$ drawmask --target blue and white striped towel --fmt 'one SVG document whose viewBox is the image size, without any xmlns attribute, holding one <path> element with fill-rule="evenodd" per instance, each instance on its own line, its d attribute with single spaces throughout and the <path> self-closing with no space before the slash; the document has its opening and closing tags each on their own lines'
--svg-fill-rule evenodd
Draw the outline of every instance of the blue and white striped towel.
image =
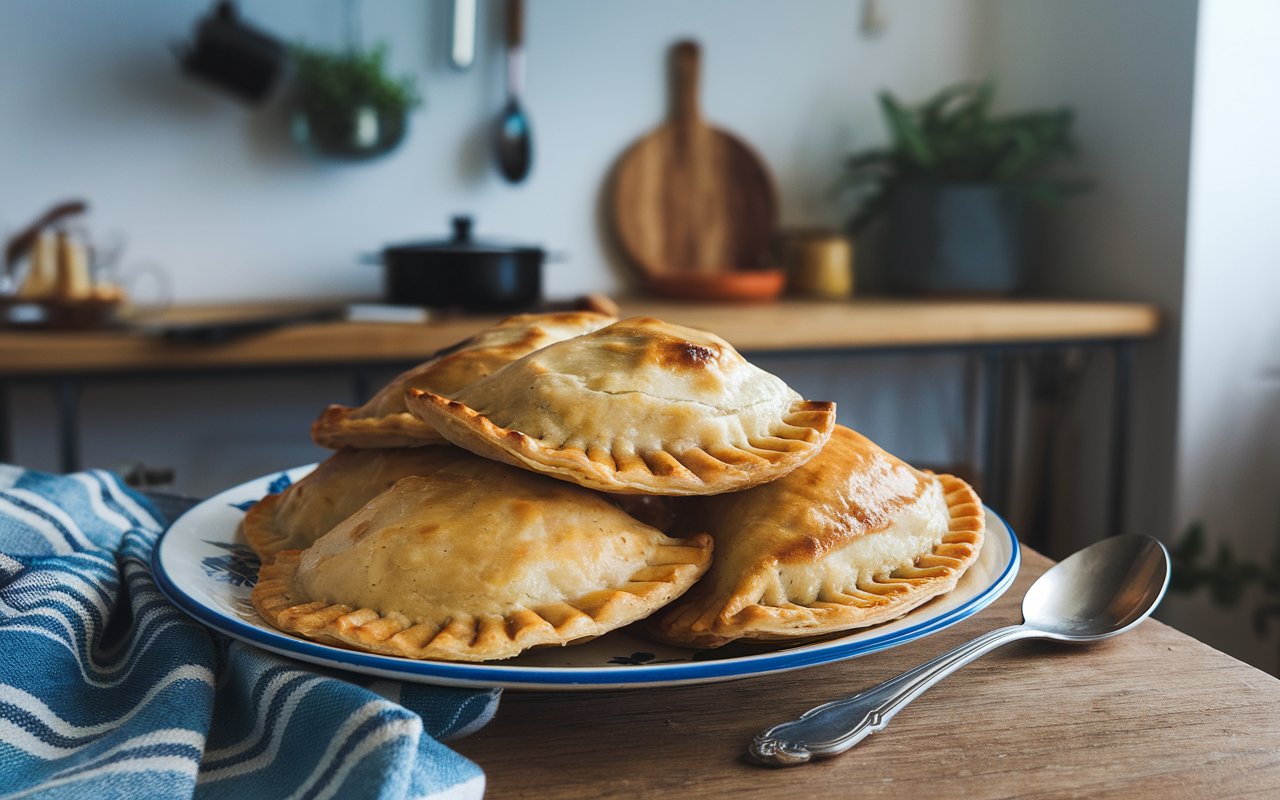
<svg viewBox="0 0 1280 800">
<path fill-rule="evenodd" d="M 154 508 L 108 473 L 97 471 L 61 477 L 0 465 L 0 796 L 40 798 L 403 798 L 464 798 L 482 796 L 485 778 L 477 766 L 438 742 L 475 731 L 496 712 L 499 691 L 471 691 L 337 677 L 225 639 L 188 619 L 159 594 L 148 567 L 150 553 L 164 525 Z"/>
</svg>

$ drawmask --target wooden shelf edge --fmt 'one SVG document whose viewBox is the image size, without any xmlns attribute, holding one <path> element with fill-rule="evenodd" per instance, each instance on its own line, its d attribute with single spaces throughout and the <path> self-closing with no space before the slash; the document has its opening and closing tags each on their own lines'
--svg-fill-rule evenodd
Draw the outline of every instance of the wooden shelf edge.
<svg viewBox="0 0 1280 800">
<path fill-rule="evenodd" d="M 1153 306 L 1137 303 L 1042 300 L 992 301 L 865 300 L 832 303 L 791 300 L 749 306 L 694 304 L 627 298 L 620 302 L 623 316 L 650 316 L 716 333 L 741 350 L 754 353 L 806 352 L 1074 341 L 1092 341 L 1149 338 L 1159 330 L 1160 314 Z M 219 343 L 170 342 L 138 331 L 52 332 L 0 331 L 0 377 L 250 369 L 278 366 L 317 367 L 327 364 L 401 365 L 416 362 L 496 321 L 498 316 L 450 317 L 423 324 L 313 322 L 260 331 Z"/>
</svg>

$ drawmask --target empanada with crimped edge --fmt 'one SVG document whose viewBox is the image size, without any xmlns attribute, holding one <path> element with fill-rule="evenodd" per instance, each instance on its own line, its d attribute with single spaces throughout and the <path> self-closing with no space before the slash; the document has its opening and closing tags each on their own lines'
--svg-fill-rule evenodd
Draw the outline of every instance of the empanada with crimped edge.
<svg viewBox="0 0 1280 800">
<path fill-rule="evenodd" d="M 284 631 L 381 654 L 427 659 L 482 661 L 509 658 L 533 646 L 568 644 L 594 637 L 647 616 L 688 589 L 707 568 L 713 544 L 706 533 L 677 540 L 631 518 L 602 497 L 578 487 L 487 460 L 487 468 L 467 478 L 440 474 L 402 479 L 304 551 L 284 551 L 262 569 L 251 600 L 267 622 Z"/>
<path fill-rule="evenodd" d="M 732 346 L 716 335 L 647 318 L 631 318 L 576 338 L 550 345 L 510 364 L 458 392 L 453 399 L 437 393 L 410 390 L 405 400 L 411 412 L 456 444 L 484 456 L 606 492 L 669 495 L 701 495 L 735 491 L 780 478 L 815 455 L 829 436 L 835 417 L 834 403 L 805 401 L 780 379 L 747 362 Z"/>
<path fill-rule="evenodd" d="M 734 640 L 779 640 L 817 636 L 886 622 L 951 589 L 978 555 L 984 537 L 985 515 L 977 494 L 961 479 L 915 470 L 848 428 L 839 425 L 819 456 L 778 481 L 740 493 L 698 499 L 686 510 L 688 524 L 710 531 L 717 543 L 713 566 L 695 588 L 648 623 L 646 629 L 661 640 L 698 648 L 716 647 Z"/>
<path fill-rule="evenodd" d="M 309 474 L 280 493 L 266 496 L 248 509 L 241 523 L 241 528 L 250 546 L 261 557 L 269 557 L 280 550 L 305 548 L 402 477 L 428 475 L 440 470 L 481 460 L 472 454 L 448 444 L 427 447 L 367 450 L 341 450 L 322 462 Z"/>
<path fill-rule="evenodd" d="M 399 375 L 362 406 L 355 408 L 336 404 L 328 406 L 312 426 L 312 438 L 320 446 L 331 448 L 376 448 L 409 447 L 445 442 L 435 430 L 408 412 L 404 402 L 405 391 L 410 388 L 427 390 L 448 396 L 510 362 L 549 344 L 586 333 L 614 322 L 615 318 L 593 312 L 575 311 L 512 316 L 464 341 L 443 350 L 425 362 Z"/>
</svg>

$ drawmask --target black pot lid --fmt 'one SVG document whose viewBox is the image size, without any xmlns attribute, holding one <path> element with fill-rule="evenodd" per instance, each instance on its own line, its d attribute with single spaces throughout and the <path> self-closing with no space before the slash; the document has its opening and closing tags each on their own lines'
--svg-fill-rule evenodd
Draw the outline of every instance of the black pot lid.
<svg viewBox="0 0 1280 800">
<path fill-rule="evenodd" d="M 449 254 L 454 255 L 477 254 L 543 254 L 542 247 L 492 240 L 478 240 L 473 237 L 472 232 L 474 221 L 472 217 L 465 215 L 459 215 L 451 218 L 453 237 L 449 239 L 402 243 L 387 246 L 386 251 Z"/>
</svg>

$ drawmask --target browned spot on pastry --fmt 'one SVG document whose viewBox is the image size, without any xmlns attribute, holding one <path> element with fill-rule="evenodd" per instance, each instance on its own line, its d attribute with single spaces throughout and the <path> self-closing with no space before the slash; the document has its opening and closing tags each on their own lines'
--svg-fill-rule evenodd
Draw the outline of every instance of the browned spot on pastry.
<svg viewBox="0 0 1280 800">
<path fill-rule="evenodd" d="M 722 353 L 718 347 L 697 344 L 683 339 L 667 337 L 662 337 L 655 340 L 654 345 L 658 362 L 661 366 L 691 369 L 701 369 L 718 359 Z"/>
<path fill-rule="evenodd" d="M 326 443 L 331 439 L 331 430 L 340 425 L 355 409 L 342 405 L 332 404 L 327 406 L 320 416 L 312 423 L 311 432 L 314 441 L 323 446 L 330 446 Z"/>
<path fill-rule="evenodd" d="M 352 541 L 357 542 L 367 537 L 372 530 L 372 525 L 370 521 L 365 521 L 353 528 L 352 537 Z"/>
<path fill-rule="evenodd" d="M 528 525 L 540 515 L 539 507 L 535 504 L 531 502 L 521 500 L 517 500 L 510 503 L 507 509 L 518 525 Z"/>
<path fill-rule="evenodd" d="M 548 335 L 547 331 L 542 327 L 535 325 L 528 330 L 516 341 L 508 345 L 509 349 L 527 348 L 537 344 L 545 339 Z"/>
<path fill-rule="evenodd" d="M 787 543 L 785 547 L 779 548 L 774 557 L 778 563 L 810 562 L 818 559 L 829 550 L 832 543 L 828 538 L 809 534 L 807 535 L 799 536 Z"/>
<path fill-rule="evenodd" d="M 439 530 L 440 526 L 434 523 L 430 523 L 419 526 L 418 530 L 419 535 L 428 536 Z"/>
<path fill-rule="evenodd" d="M 505 438 L 507 438 L 518 444 L 523 443 L 527 437 L 524 433 L 516 430 L 507 430 L 504 434 Z"/>
</svg>

